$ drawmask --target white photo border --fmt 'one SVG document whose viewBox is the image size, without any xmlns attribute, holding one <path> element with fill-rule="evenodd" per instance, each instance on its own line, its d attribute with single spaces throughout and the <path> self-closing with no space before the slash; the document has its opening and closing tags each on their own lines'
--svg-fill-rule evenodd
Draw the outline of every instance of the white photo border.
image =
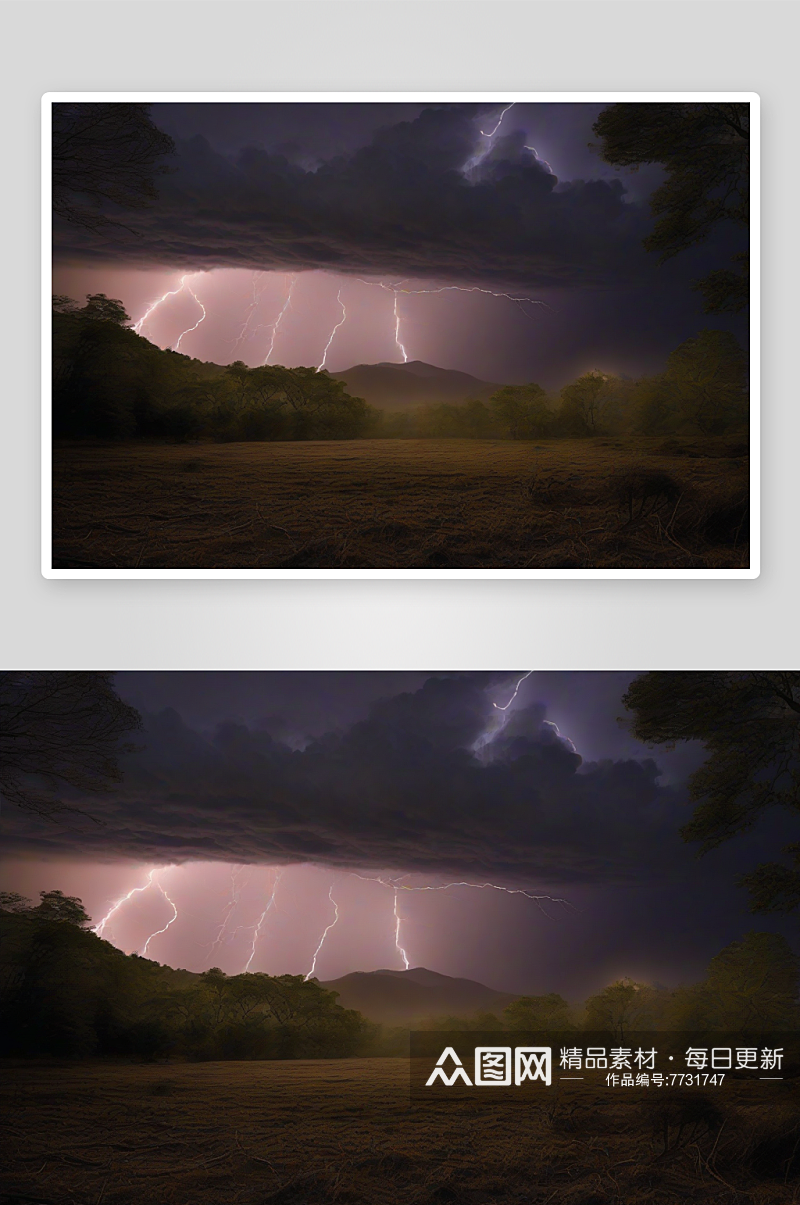
<svg viewBox="0 0 800 1205">
<path fill-rule="evenodd" d="M 752 92 L 527 92 L 509 91 L 475 92 L 47 92 L 42 98 L 41 201 L 41 343 L 42 350 L 41 455 L 41 573 L 47 579 L 496 579 L 756 579 L 760 573 L 761 526 L 760 521 L 760 96 Z M 429 103 L 667 103 L 711 101 L 749 103 L 751 107 L 750 230 L 751 287 L 750 310 L 750 566 L 745 569 L 354 569 L 55 569 L 52 563 L 52 163 L 51 147 L 52 105 L 59 102 L 136 103 Z"/>
</svg>

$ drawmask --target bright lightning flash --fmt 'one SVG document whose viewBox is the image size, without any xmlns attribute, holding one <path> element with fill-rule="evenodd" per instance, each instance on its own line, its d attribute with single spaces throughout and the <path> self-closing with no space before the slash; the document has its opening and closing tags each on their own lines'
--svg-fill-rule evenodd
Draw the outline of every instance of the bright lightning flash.
<svg viewBox="0 0 800 1205">
<path fill-rule="evenodd" d="M 448 291 L 477 292 L 498 298 L 506 299 L 516 304 L 525 315 L 533 321 L 533 316 L 525 308 L 525 303 L 548 308 L 547 303 L 527 296 L 517 296 L 504 292 L 498 292 L 479 286 L 462 286 L 450 285 L 427 289 L 404 289 L 400 286 L 406 282 L 402 281 L 395 284 L 371 281 L 358 278 L 359 282 L 372 287 L 379 287 L 393 294 L 394 340 L 404 362 L 407 363 L 409 358 L 407 349 L 400 337 L 401 329 L 401 321 L 398 303 L 398 294 L 410 295 L 437 294 Z"/>
<path fill-rule="evenodd" d="M 272 325 L 270 344 L 263 363 L 265 365 L 269 364 L 274 348 L 277 334 L 286 313 L 290 306 L 293 292 L 297 279 L 297 275 L 292 275 L 290 281 L 284 305 L 279 314 L 276 320 Z"/>
<path fill-rule="evenodd" d="M 346 309 L 341 297 L 341 287 L 337 294 L 337 300 L 341 308 L 342 316 L 338 323 L 334 326 L 324 350 L 322 359 L 316 370 L 319 373 L 325 366 L 328 352 L 332 344 L 337 332 L 344 323 L 346 319 L 347 315 Z"/>
<path fill-rule="evenodd" d="M 252 336 L 256 330 L 261 329 L 261 324 L 255 327 L 251 327 L 251 323 L 256 316 L 261 298 L 269 284 L 269 280 L 262 283 L 263 278 L 266 274 L 262 272 L 254 272 L 252 279 L 252 296 L 241 328 L 232 346 L 232 353 L 236 351 L 237 347 L 243 342 L 248 335 Z M 257 288 L 261 282 L 261 289 Z"/>
<path fill-rule="evenodd" d="M 481 130 L 480 133 L 485 137 L 492 138 L 498 131 L 505 115 L 517 102 L 512 102 L 504 108 L 500 114 L 495 126 L 491 131 L 485 131 Z"/>
<path fill-rule="evenodd" d="M 241 891 L 241 886 L 239 882 L 239 875 L 243 868 L 239 865 L 234 865 L 231 870 L 231 885 L 229 897 L 224 907 L 221 923 L 217 932 L 209 947 L 209 955 L 213 956 L 214 952 L 222 942 L 226 934 L 231 919 L 239 902 Z"/>
<path fill-rule="evenodd" d="M 351 871 L 352 877 L 356 877 L 364 881 L 376 882 L 392 890 L 394 897 L 393 913 L 395 921 L 395 947 L 403 962 L 405 971 L 409 969 L 410 964 L 406 950 L 401 942 L 401 929 L 402 919 L 398 910 L 398 894 L 400 890 L 412 892 L 433 891 L 445 891 L 455 887 L 466 887 L 483 890 L 490 889 L 513 895 L 521 895 L 535 903 L 548 919 L 553 919 L 542 905 L 545 901 L 570 907 L 574 906 L 565 898 L 534 894 L 523 889 L 508 888 L 491 882 L 479 883 L 464 881 L 451 882 L 442 885 L 412 886 L 401 883 L 398 879 L 389 880 L 379 876 L 367 876 Z"/>
<path fill-rule="evenodd" d="M 396 343 L 403 357 L 404 364 L 408 361 L 408 355 L 405 347 L 400 338 L 400 318 L 398 310 L 398 298 L 396 290 L 394 296 L 395 337 Z"/>
<path fill-rule="evenodd" d="M 206 319 L 206 310 L 203 304 L 199 299 L 190 285 L 186 283 L 185 287 L 199 306 L 202 312 L 200 317 L 194 325 L 183 332 L 179 337 L 173 348 L 174 351 L 179 351 L 180 345 L 183 338 L 197 329 L 201 323 Z"/>
<path fill-rule="evenodd" d="M 332 895 L 334 883 L 329 888 L 328 898 L 334 906 L 335 914 L 333 919 L 324 930 L 313 956 L 311 967 L 307 974 L 305 975 L 304 980 L 306 982 L 314 975 L 317 959 L 322 949 L 328 934 L 331 929 L 335 926 L 339 919 L 339 910 L 338 905 Z"/>
<path fill-rule="evenodd" d="M 249 957 L 243 969 L 243 973 L 248 972 L 255 956 L 257 943 L 265 920 L 275 901 L 275 897 L 278 885 L 282 876 L 283 871 L 277 871 L 273 885 L 271 895 L 259 919 L 253 929 L 252 944 Z"/>
<path fill-rule="evenodd" d="M 181 279 L 179 288 L 167 292 L 151 304 L 142 317 L 133 327 L 134 333 L 141 334 L 144 326 L 154 312 L 169 298 L 177 295 L 184 291 L 188 291 L 202 311 L 201 316 L 193 326 L 182 332 L 172 350 L 178 351 L 183 338 L 196 329 L 206 319 L 206 311 L 203 303 L 199 301 L 192 287 L 188 282 L 189 274 L 185 274 Z"/>
<path fill-rule="evenodd" d="M 133 888 L 121 898 L 114 903 L 102 919 L 92 930 L 97 936 L 102 937 L 108 923 L 117 911 L 135 895 L 148 890 L 153 885 L 153 877 L 158 868 L 154 867 L 148 873 L 148 880 L 144 885 Z"/>
<path fill-rule="evenodd" d="M 166 931 L 178 917 L 178 911 L 176 906 L 161 883 L 156 880 L 155 876 L 159 868 L 153 866 L 148 873 L 147 883 L 132 889 L 114 903 L 98 924 L 92 930 L 97 936 L 102 937 L 108 923 L 117 911 L 135 895 L 146 891 L 153 887 L 158 889 L 173 909 L 173 914 L 165 926 L 150 935 L 144 945 L 141 952 L 143 957 L 152 939 Z"/>
<path fill-rule="evenodd" d="M 167 902 L 173 908 L 173 914 L 164 927 L 154 932 L 150 935 L 142 948 L 141 953 L 142 957 L 146 956 L 150 942 L 156 937 L 166 932 L 178 917 L 178 910 L 174 902 L 170 897 L 162 884 L 154 880 L 154 884 L 161 892 Z"/>
<path fill-rule="evenodd" d="M 521 685 L 534 671 L 527 671 L 517 682 L 512 696 L 506 704 L 502 706 L 494 702 L 493 705 L 498 711 L 507 711 L 517 696 Z"/>
<path fill-rule="evenodd" d="M 400 954 L 403 960 L 405 970 L 408 970 L 410 965 L 405 948 L 401 944 L 400 939 L 401 919 L 398 910 L 398 887 L 393 885 L 394 895 L 395 938 L 395 947 Z"/>
</svg>

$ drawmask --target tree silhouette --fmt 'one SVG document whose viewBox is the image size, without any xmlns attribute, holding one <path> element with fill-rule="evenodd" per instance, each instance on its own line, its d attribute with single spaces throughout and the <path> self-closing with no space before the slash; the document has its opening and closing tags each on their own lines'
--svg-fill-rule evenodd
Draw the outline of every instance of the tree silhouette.
<svg viewBox="0 0 800 1205">
<path fill-rule="evenodd" d="M 777 806 L 800 814 L 800 672 L 660 672 L 649 672 L 633 681 L 622 702 L 633 713 L 632 734 L 645 743 L 671 745 L 684 739 L 703 742 L 708 759 L 688 780 L 690 797 L 696 804 L 692 820 L 680 830 L 685 840 L 699 842 L 703 853 L 751 827 L 767 808 Z M 769 862 L 739 880 L 750 891 L 753 911 L 788 911 L 800 906 L 800 870 Z M 797 853 L 797 846 L 789 846 L 785 852 Z"/>
<path fill-rule="evenodd" d="M 749 103 L 619 103 L 602 111 L 592 129 L 601 140 L 600 151 L 608 163 L 634 168 L 644 163 L 662 164 L 668 176 L 651 196 L 651 208 L 658 221 L 643 245 L 660 255 L 660 263 L 706 238 L 719 223 L 729 221 L 749 229 Z M 733 258 L 737 269 L 719 269 L 695 285 L 706 299 L 706 311 L 739 311 L 747 306 L 749 298 L 748 255 L 741 253 Z"/>
<path fill-rule="evenodd" d="M 52 106 L 52 204 L 54 213 L 69 222 L 96 231 L 108 226 L 123 225 L 103 212 L 103 204 L 110 203 L 123 209 L 142 209 L 156 199 L 155 177 L 168 169 L 158 160 L 175 151 L 173 140 L 153 124 L 146 104 L 82 103 L 57 103 Z M 82 203 L 81 198 L 89 199 L 89 207 Z"/>
<path fill-rule="evenodd" d="M 85 792 L 101 792 L 122 778 L 117 755 L 132 746 L 119 743 L 124 734 L 142 728 L 141 715 L 114 693 L 111 674 L 55 672 L 7 672 L 0 674 L 0 794 L 24 810 L 45 816 L 78 809 L 61 801 L 54 792 L 65 785 Z"/>
</svg>

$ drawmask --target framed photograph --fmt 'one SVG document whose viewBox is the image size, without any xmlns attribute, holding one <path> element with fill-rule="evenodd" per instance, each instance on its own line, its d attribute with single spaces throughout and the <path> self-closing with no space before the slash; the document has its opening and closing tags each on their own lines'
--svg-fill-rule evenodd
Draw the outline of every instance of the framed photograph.
<svg viewBox="0 0 800 1205">
<path fill-rule="evenodd" d="M 800 1175 L 797 1093 L 800 1074 L 800 847 L 796 841 L 798 672 L 527 672 L 3 672 L 0 705 L 12 755 L 0 767 L 5 808 L 1 903 L 3 1096 L 16 1104 L 2 1156 L 7 1199 L 21 1202 L 264 1202 L 309 1203 L 556 1202 L 734 1201 L 788 1203 Z M 709 1166 L 736 1189 L 709 1195 Z"/>
<path fill-rule="evenodd" d="M 42 570 L 46 577 L 754 578 L 759 574 L 759 99 L 754 93 L 512 93 L 50 94 L 43 97 Z"/>
</svg>

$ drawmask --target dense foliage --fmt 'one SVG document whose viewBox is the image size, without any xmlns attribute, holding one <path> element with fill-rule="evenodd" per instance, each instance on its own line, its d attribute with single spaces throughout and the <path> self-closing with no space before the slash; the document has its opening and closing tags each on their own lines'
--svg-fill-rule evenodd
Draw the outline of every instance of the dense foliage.
<svg viewBox="0 0 800 1205">
<path fill-rule="evenodd" d="M 201 975 L 175 970 L 138 956 L 125 954 L 84 927 L 89 921 L 79 901 L 50 891 L 35 908 L 17 894 L 0 896 L 0 1050 L 4 1055 L 79 1057 L 110 1054 L 148 1060 L 173 1056 L 191 1059 L 331 1057 L 353 1055 L 373 1029 L 358 1013 L 338 1006 L 335 994 L 299 976 L 255 974 L 227 976 L 215 967 Z"/>
<path fill-rule="evenodd" d="M 659 254 L 661 262 L 705 239 L 720 224 L 739 227 L 745 240 L 750 220 L 750 103 L 716 101 L 699 103 L 618 103 L 603 110 L 593 128 L 599 137 L 602 156 L 613 165 L 637 168 L 641 164 L 660 164 L 666 177 L 649 199 L 656 222 L 643 245 Z M 742 250 L 733 256 L 734 268 L 719 268 L 695 284 L 706 300 L 706 312 L 743 310 L 749 303 L 749 254 Z"/>
<path fill-rule="evenodd" d="M 54 297 L 53 372 L 53 427 L 55 438 L 150 439 L 236 441 L 333 439 L 369 437 L 534 439 L 610 435 L 717 435 L 746 430 L 748 423 L 748 361 L 734 336 L 727 331 L 703 330 L 672 352 L 663 374 L 632 381 L 596 371 L 585 373 L 552 396 L 536 383 L 503 386 L 486 402 L 476 399 L 425 406 L 400 412 L 380 411 L 347 393 L 343 381 L 310 367 L 288 368 L 274 364 L 250 368 L 240 361 L 224 367 L 158 348 L 132 330 L 122 304 L 99 294 L 89 296 L 81 309 L 67 297 Z"/>
<path fill-rule="evenodd" d="M 100 294 L 88 296 L 86 306 L 79 308 L 67 297 L 54 298 L 53 361 L 53 430 L 56 438 L 144 438 L 238 440 L 355 438 L 367 433 L 375 414 L 364 400 L 347 395 L 343 382 L 311 368 L 287 368 L 267 365 L 251 370 L 238 361 L 225 368 L 191 359 L 177 352 L 159 349 L 126 325 L 130 321 L 121 304 Z"/>
<path fill-rule="evenodd" d="M 622 700 L 632 715 L 632 733 L 645 743 L 673 745 L 676 741 L 692 740 L 702 742 L 708 754 L 704 763 L 688 780 L 690 796 L 696 806 L 691 820 L 681 831 L 687 841 L 698 841 L 703 853 L 753 826 L 767 809 L 780 808 L 794 817 L 800 812 L 800 674 L 794 671 L 682 672 L 653 671 L 635 679 Z M 794 864 L 764 863 L 739 881 L 750 891 L 753 912 L 788 912 L 800 907 L 800 842 L 783 847 Z"/>
<path fill-rule="evenodd" d="M 55 891 L 43 892 L 37 906 L 15 893 L 0 893 L 0 1055 L 80 1058 L 95 1055 L 151 1060 L 169 1058 L 197 1060 L 338 1057 L 406 1053 L 409 1034 L 401 1029 L 384 1031 L 337 1003 L 337 994 L 299 976 L 250 973 L 228 976 L 216 967 L 200 974 L 172 969 L 134 954 L 128 956 L 87 929 L 89 920 L 79 899 Z M 612 983 L 576 1009 L 557 993 L 517 998 L 498 1016 L 484 1011 L 471 1017 L 434 1017 L 416 1027 L 436 1030 L 605 1031 L 620 1038 L 637 1029 L 758 1031 L 800 1029 L 800 961 L 780 935 L 751 932 L 713 957 L 703 982 L 671 990 L 625 980 Z"/>
<path fill-rule="evenodd" d="M 143 726 L 138 711 L 121 700 L 114 689 L 110 673 L 59 671 L 5 671 L 0 673 L 0 796 L 24 810 L 47 816 L 59 812 L 79 810 L 62 800 L 60 792 L 69 787 L 88 793 L 101 792 L 122 779 L 117 756 L 134 747 L 122 738 Z"/>
</svg>

